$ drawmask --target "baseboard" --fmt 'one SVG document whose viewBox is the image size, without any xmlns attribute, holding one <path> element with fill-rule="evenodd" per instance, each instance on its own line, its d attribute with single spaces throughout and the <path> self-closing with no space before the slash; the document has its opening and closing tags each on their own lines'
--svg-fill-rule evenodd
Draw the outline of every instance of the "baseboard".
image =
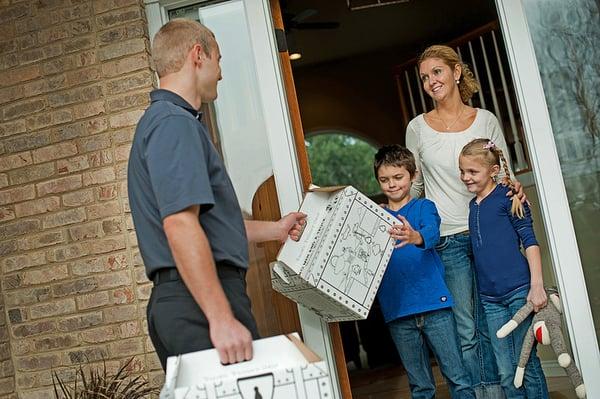
<svg viewBox="0 0 600 399">
<path fill-rule="evenodd" d="M 556 360 L 544 360 L 546 361 L 541 361 L 541 363 L 544 373 L 546 377 L 563 377 L 567 376 L 567 375 L 564 369 L 560 366 Z"/>
</svg>

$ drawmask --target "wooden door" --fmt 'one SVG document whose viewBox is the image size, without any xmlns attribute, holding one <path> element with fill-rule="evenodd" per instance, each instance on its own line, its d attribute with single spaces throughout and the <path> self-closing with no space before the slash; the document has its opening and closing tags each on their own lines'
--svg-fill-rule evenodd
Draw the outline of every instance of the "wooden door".
<svg viewBox="0 0 600 399">
<path fill-rule="evenodd" d="M 304 191 L 306 191 L 312 180 L 305 144 L 301 118 L 293 77 L 292 69 L 287 49 L 279 52 L 280 63 L 284 80 L 284 84 L 291 122 L 293 130 L 298 162 L 300 169 Z M 338 377 L 340 386 L 340 391 L 344 399 L 351 399 L 352 397 L 346 364 L 338 322 L 329 324 Z M 279 0 L 270 0 L 270 5 L 274 28 L 283 32 L 284 30 L 282 14 Z"/>
</svg>

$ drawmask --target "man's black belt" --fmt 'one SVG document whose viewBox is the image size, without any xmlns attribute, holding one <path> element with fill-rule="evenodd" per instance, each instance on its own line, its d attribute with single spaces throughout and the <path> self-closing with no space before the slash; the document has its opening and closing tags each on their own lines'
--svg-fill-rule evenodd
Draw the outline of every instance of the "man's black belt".
<svg viewBox="0 0 600 399">
<path fill-rule="evenodd" d="M 220 279 L 235 278 L 245 278 L 246 269 L 235 266 L 229 263 L 221 262 L 217 262 L 216 267 L 217 273 Z M 181 277 L 176 267 L 170 267 L 168 268 L 162 268 L 153 273 L 152 280 L 155 286 L 166 282 L 177 281 L 181 280 Z"/>
</svg>

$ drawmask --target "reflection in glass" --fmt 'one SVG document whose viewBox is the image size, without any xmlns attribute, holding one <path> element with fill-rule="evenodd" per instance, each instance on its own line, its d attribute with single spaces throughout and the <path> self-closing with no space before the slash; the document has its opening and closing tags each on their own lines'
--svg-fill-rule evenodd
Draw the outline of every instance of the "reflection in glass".
<svg viewBox="0 0 600 399">
<path fill-rule="evenodd" d="M 600 284 L 600 248 L 597 237 L 597 227 L 600 223 L 600 93 L 598 87 L 600 80 L 600 19 L 598 2 L 593 0 L 524 0 L 524 4 L 552 124 L 553 131 L 576 233 L 597 334 L 600 339 L 600 292 L 596 289 Z"/>
</svg>

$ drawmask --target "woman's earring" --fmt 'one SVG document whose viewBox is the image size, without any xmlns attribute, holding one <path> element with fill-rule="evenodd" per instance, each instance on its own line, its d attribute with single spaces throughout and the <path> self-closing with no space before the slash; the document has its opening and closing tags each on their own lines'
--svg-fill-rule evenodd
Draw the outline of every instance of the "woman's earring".
<svg viewBox="0 0 600 399">
<path fill-rule="evenodd" d="M 456 79 L 458 80 L 455 81 L 457 85 L 460 83 L 460 80 Z"/>
</svg>

